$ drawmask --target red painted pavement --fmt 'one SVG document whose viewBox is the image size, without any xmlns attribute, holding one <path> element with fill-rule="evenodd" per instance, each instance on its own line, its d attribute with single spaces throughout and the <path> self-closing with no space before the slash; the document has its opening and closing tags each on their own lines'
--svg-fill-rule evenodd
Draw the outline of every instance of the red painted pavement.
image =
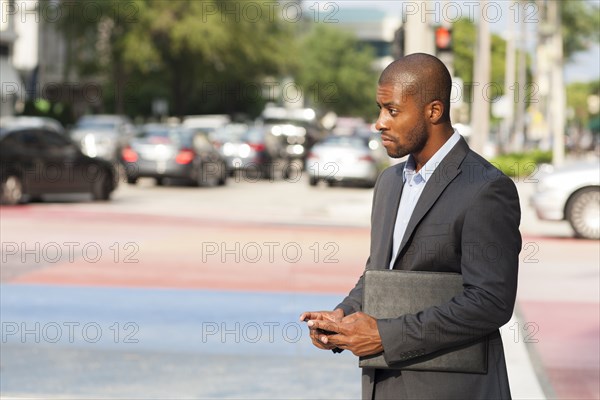
<svg viewBox="0 0 600 400">
<path fill-rule="evenodd" d="M 237 290 L 252 291 L 333 293 L 345 293 L 354 286 L 363 269 L 368 253 L 368 228 L 328 227 L 217 221 L 194 218 L 127 214 L 53 210 L 40 208 L 18 207 L 1 209 L 3 241 L 26 244 L 27 249 L 34 248 L 36 241 L 41 248 L 50 243 L 76 242 L 80 244 L 75 252 L 76 259 L 48 263 L 43 267 L 13 278 L 12 283 L 133 287 Z M 87 261 L 80 255 L 83 245 L 90 243 L 102 249 L 102 257 L 97 261 Z M 135 254 L 123 248 L 131 242 L 139 249 Z M 7 261 L 18 264 L 21 260 L 16 256 L 10 256 Z M 114 242 L 120 249 L 120 254 L 115 253 Z M 35 224 L 36 228 L 33 232 L 28 224 Z"/>
<path fill-rule="evenodd" d="M 539 328 L 538 332 L 528 339 L 538 341 L 533 344 L 539 354 L 542 363 L 558 399 L 600 399 L 600 311 L 597 303 L 568 302 L 547 302 L 519 301 L 519 307 L 523 315 L 524 321 L 535 323 Z"/>
</svg>

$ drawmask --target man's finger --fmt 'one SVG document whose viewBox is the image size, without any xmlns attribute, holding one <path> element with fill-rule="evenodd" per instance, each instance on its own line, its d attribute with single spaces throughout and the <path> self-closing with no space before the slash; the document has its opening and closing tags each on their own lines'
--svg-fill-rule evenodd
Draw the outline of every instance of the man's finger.
<svg viewBox="0 0 600 400">
<path fill-rule="evenodd" d="M 326 349 L 330 350 L 334 348 L 335 346 L 331 344 L 327 343 L 323 343 L 322 339 L 321 341 L 322 334 L 318 334 L 316 330 L 311 330 L 310 337 L 314 345 L 321 349 Z"/>
<path fill-rule="evenodd" d="M 338 334 L 332 334 L 330 335 L 319 335 L 319 341 L 333 347 L 345 348 L 346 344 L 343 340 L 342 335 Z"/>
<path fill-rule="evenodd" d="M 334 332 L 336 333 L 340 333 L 340 328 L 338 324 L 334 322 L 326 320 L 309 320 L 308 322 L 308 326 L 312 329 L 320 329 L 326 331 Z"/>
<path fill-rule="evenodd" d="M 300 321 L 304 322 L 310 320 L 322 319 L 322 313 L 320 312 L 308 311 L 310 312 L 303 312 L 300 317 Z"/>
</svg>

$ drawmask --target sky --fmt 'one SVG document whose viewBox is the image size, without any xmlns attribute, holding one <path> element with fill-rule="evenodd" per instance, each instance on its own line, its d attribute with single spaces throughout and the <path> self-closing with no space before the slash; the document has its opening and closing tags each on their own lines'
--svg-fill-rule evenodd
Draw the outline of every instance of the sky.
<svg viewBox="0 0 600 400">
<path fill-rule="evenodd" d="M 512 2 L 505 0 L 488 0 L 488 5 L 484 10 L 479 1 L 444 1 L 432 2 L 427 5 L 425 1 L 372 0 L 336 0 L 332 1 L 322 0 L 304 0 L 303 5 L 306 10 L 313 10 L 319 6 L 323 12 L 327 12 L 335 19 L 335 9 L 350 8 L 375 8 L 393 14 L 401 16 L 405 13 L 412 13 L 423 17 L 429 11 L 436 24 L 457 19 L 461 16 L 466 16 L 477 21 L 482 15 L 489 20 L 491 31 L 503 36 L 507 34 L 510 19 L 526 23 L 528 34 L 528 48 L 533 49 L 535 45 L 535 35 L 539 14 L 535 4 L 531 3 L 520 9 L 511 6 Z M 565 82 L 585 82 L 600 79 L 600 45 L 595 45 L 587 51 L 576 54 L 573 60 L 565 65 Z"/>
</svg>

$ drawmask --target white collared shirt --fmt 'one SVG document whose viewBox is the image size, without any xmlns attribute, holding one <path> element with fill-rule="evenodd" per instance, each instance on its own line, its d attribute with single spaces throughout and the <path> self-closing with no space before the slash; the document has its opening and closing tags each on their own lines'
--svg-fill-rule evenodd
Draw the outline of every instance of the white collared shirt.
<svg viewBox="0 0 600 400">
<path fill-rule="evenodd" d="M 437 167 L 445 157 L 459 141 L 461 136 L 455 129 L 453 134 L 444 144 L 427 162 L 418 172 L 415 171 L 416 165 L 413 157 L 410 154 L 403 169 L 403 178 L 404 184 L 396 218 L 393 237 L 393 251 L 389 269 L 393 269 L 399 250 L 400 245 L 404 236 L 406 229 L 416 205 L 425 186 L 431 176 Z"/>
</svg>

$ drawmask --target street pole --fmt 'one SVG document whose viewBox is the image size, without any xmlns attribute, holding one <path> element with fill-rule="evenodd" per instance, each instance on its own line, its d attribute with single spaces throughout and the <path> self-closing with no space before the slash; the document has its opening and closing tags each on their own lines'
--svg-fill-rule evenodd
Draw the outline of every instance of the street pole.
<svg viewBox="0 0 600 400">
<path fill-rule="evenodd" d="M 558 1 L 550 1 L 548 5 L 549 9 L 549 20 L 555 28 L 552 37 L 554 62 L 552 64 L 551 76 L 552 82 L 552 117 L 553 139 L 553 164 L 558 167 L 564 163 L 565 154 L 564 143 L 565 117 L 566 100 L 563 71 L 563 42 L 561 26 L 562 24 L 560 7 Z"/>
<path fill-rule="evenodd" d="M 419 12 L 415 13 L 408 13 L 402 17 L 405 28 L 405 41 L 404 45 L 405 55 L 416 53 L 420 53 L 435 54 L 434 35 L 430 20 L 431 18 L 430 14 Z M 433 9 L 428 5 L 431 4 L 431 0 L 427 0 L 422 2 L 424 9 Z"/>
<path fill-rule="evenodd" d="M 518 60 L 518 80 L 515 88 L 517 95 L 515 126 L 515 132 L 513 140 L 513 150 L 518 152 L 523 150 L 523 146 L 526 138 L 525 131 L 525 122 L 527 93 L 526 91 L 527 87 L 527 79 L 526 72 L 527 68 L 526 61 L 526 51 L 527 33 L 524 18 L 520 18 L 519 22 L 520 26 L 520 48 Z"/>
<path fill-rule="evenodd" d="M 513 18 L 508 19 L 508 28 L 509 28 L 507 41 L 505 67 L 504 97 L 508 100 L 506 103 L 508 107 L 503 123 L 503 135 L 499 144 L 503 150 L 509 148 L 511 137 L 514 131 L 514 114 L 515 105 L 514 96 L 516 73 L 515 68 L 516 54 L 515 22 Z M 518 5 L 516 1 L 511 1 L 510 9 Z"/>
<path fill-rule="evenodd" d="M 471 117 L 473 136 L 472 148 L 478 153 L 483 154 L 489 135 L 489 125 L 490 99 L 486 98 L 485 88 L 490 83 L 491 67 L 491 41 L 489 23 L 483 16 L 480 16 L 477 29 L 478 33 L 477 38 L 477 47 L 474 62 L 473 103 L 471 111 Z M 486 8 L 488 1 L 484 0 L 481 3 L 482 8 Z"/>
</svg>

